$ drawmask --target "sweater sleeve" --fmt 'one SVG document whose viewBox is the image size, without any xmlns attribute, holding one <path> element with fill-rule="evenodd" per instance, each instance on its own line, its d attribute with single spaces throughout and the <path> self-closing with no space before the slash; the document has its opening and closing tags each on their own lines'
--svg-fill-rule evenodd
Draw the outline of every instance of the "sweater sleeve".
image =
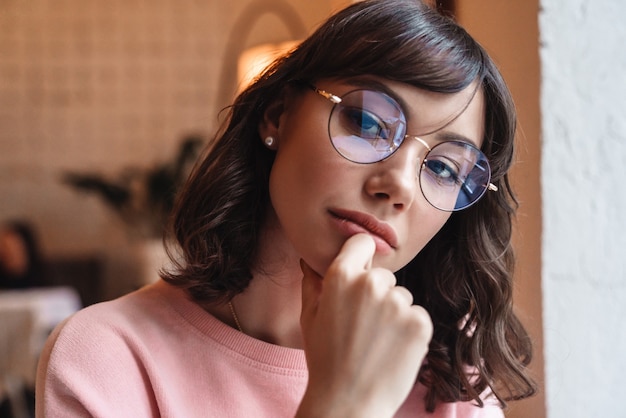
<svg viewBox="0 0 626 418">
<path fill-rule="evenodd" d="M 37 376 L 37 417 L 144 417 L 158 416 L 158 410 L 148 377 L 131 342 L 119 328 L 104 324 L 92 315 L 93 311 L 86 309 L 67 320 L 56 328 L 47 341 L 40 359 Z"/>
</svg>

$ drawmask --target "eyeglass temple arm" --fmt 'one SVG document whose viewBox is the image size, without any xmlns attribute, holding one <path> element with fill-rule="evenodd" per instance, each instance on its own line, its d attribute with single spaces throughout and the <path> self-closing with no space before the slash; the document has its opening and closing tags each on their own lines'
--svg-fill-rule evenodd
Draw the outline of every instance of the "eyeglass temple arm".
<svg viewBox="0 0 626 418">
<path fill-rule="evenodd" d="M 337 104 L 342 102 L 342 100 L 340 97 L 321 89 L 319 89 L 313 85 L 309 84 L 309 86 L 312 90 L 334 103 Z"/>
</svg>

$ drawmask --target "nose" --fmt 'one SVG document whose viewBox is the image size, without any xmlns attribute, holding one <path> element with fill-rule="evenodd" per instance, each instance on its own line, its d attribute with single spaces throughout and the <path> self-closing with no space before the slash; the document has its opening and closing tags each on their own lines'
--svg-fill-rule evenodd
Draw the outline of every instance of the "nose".
<svg viewBox="0 0 626 418">
<path fill-rule="evenodd" d="M 418 176 L 419 168 L 426 153 L 430 148 L 426 142 L 419 138 L 407 136 L 407 141 L 391 156 L 385 160 L 372 165 L 373 170 L 365 185 L 366 192 L 375 199 L 387 202 L 398 210 L 407 210 L 421 194 Z M 418 141 L 408 141 L 409 137 Z"/>
</svg>

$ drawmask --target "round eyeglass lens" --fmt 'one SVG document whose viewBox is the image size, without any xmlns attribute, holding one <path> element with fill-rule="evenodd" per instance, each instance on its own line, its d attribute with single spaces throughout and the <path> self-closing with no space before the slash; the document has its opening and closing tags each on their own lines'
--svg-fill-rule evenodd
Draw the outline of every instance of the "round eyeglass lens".
<svg viewBox="0 0 626 418">
<path fill-rule="evenodd" d="M 383 93 L 369 90 L 354 90 L 341 97 L 341 102 L 334 105 L 329 120 L 329 134 L 333 147 L 345 158 L 356 163 L 372 163 L 380 161 L 388 157 L 399 148 L 404 139 L 406 128 L 406 119 L 400 107 L 395 100 Z"/>
<path fill-rule="evenodd" d="M 444 211 L 457 211 L 468 207 L 476 202 L 487 190 L 491 176 L 490 167 L 487 158 L 482 151 L 470 144 L 460 141 L 450 141 L 440 143 L 432 148 L 426 156 L 420 168 L 420 186 L 425 199 L 433 206 Z"/>
</svg>

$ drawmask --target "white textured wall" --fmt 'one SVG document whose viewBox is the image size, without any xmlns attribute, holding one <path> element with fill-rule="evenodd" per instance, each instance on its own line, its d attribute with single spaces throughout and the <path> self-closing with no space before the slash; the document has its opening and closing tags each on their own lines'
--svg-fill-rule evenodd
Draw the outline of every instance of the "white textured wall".
<svg viewBox="0 0 626 418">
<path fill-rule="evenodd" d="M 626 393 L 626 250 L 626 23 L 626 2 L 622 0 L 541 0 L 542 9 L 539 19 L 541 37 L 542 89 L 541 95 L 543 144 L 542 149 L 543 239 L 543 291 L 547 408 L 549 418 L 626 417 L 623 398 Z"/>
</svg>

